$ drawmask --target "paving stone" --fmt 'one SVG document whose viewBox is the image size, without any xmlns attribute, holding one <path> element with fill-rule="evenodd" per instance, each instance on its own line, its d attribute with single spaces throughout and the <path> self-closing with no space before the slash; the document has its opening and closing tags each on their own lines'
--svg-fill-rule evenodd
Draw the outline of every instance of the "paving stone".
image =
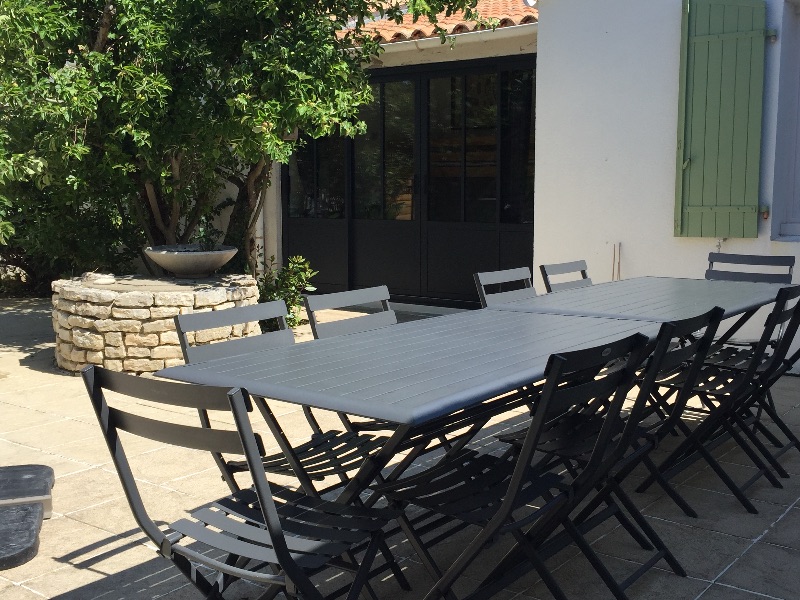
<svg viewBox="0 0 800 600">
<path fill-rule="evenodd" d="M 797 598 L 800 584 L 800 576 L 797 565 L 800 564 L 800 551 L 795 549 L 776 546 L 763 542 L 758 542 L 737 563 L 734 569 L 729 570 L 719 579 L 719 583 L 731 585 L 740 589 L 778 598 Z"/>
<path fill-rule="evenodd" d="M 800 477 L 778 478 L 783 488 L 775 488 L 768 480 L 763 477 L 753 484 L 745 493 L 748 498 L 785 506 L 793 505 L 800 497 Z M 686 482 L 686 486 L 698 487 L 723 493 L 730 493 L 724 483 L 718 478 L 709 473 L 692 477 Z M 721 461 L 722 466 L 737 483 L 745 482 L 758 471 L 754 466 L 733 463 L 726 461 L 731 455 L 726 455 L 726 460 Z"/>
<path fill-rule="evenodd" d="M 98 426 L 90 426 L 80 422 L 68 419 L 56 420 L 37 426 L 20 429 L 4 434 L 5 439 L 35 448 L 51 451 L 58 446 L 93 437 L 99 434 Z"/>
<path fill-rule="evenodd" d="M 741 556 L 751 543 L 748 539 L 661 520 L 649 518 L 649 523 L 681 564 L 690 576 L 706 580 L 714 580 L 726 568 Z M 592 545 L 595 550 L 604 554 L 625 560 L 643 562 L 652 555 L 651 551 L 643 550 L 622 527 L 618 527 Z M 670 568 L 662 561 L 658 565 L 664 569 Z"/>
<path fill-rule="evenodd" d="M 53 509 L 59 513 L 66 514 L 92 506 L 96 506 L 111 499 L 121 497 L 124 493 L 117 475 L 112 474 L 100 467 L 96 467 L 61 477 L 57 481 L 57 488 L 53 492 Z"/>
<path fill-rule="evenodd" d="M 628 597 L 650 600 L 694 599 L 711 583 L 691 577 L 681 577 L 670 572 L 655 568 L 649 570 L 627 590 Z M 553 575 L 568 597 L 584 600 L 607 600 L 612 597 L 611 593 L 583 556 L 579 555 L 553 571 Z M 619 579 L 636 569 L 637 564 L 607 556 L 600 556 L 604 564 L 615 578 Z M 535 598 L 553 599 L 543 582 L 539 581 L 534 585 L 522 593 Z"/>
<path fill-rule="evenodd" d="M 698 518 L 687 517 L 669 498 L 663 497 L 644 508 L 643 513 L 646 515 L 706 530 L 714 531 L 752 540 L 765 531 L 786 510 L 782 506 L 757 500 L 752 500 L 760 514 L 749 514 L 732 495 L 692 487 L 682 486 L 681 493 L 687 501 L 698 513 Z"/>
<path fill-rule="evenodd" d="M 40 535 L 40 544 L 37 556 L 22 566 L 2 571 L 3 577 L 17 584 L 23 583 L 46 574 L 52 576 L 58 569 L 69 569 L 66 557 L 83 548 L 89 548 L 109 538 L 109 534 L 106 532 L 62 516 L 52 518 L 44 521 Z"/>
<path fill-rule="evenodd" d="M 796 506 L 787 511 L 769 530 L 763 540 L 766 543 L 790 548 L 800 551 L 800 509 Z"/>
<path fill-rule="evenodd" d="M 739 589 L 734 587 L 717 584 L 713 585 L 697 598 L 697 600 L 764 600 L 764 596 L 760 594 L 756 594 Z"/>
</svg>

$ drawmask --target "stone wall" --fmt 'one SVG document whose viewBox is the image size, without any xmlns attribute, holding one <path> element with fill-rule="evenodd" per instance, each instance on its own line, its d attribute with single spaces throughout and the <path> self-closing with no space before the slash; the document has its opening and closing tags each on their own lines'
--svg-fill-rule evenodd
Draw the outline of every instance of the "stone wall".
<svg viewBox="0 0 800 600">
<path fill-rule="evenodd" d="M 138 373 L 153 372 L 169 366 L 183 364 L 182 354 L 173 319 L 178 314 L 219 310 L 256 303 L 258 296 L 255 280 L 250 276 L 233 275 L 197 280 L 155 279 L 133 276 L 118 278 L 115 283 L 104 285 L 74 279 L 53 281 L 52 285 L 53 297 L 53 325 L 56 336 L 56 361 L 59 367 L 76 373 L 89 364 L 101 365 L 111 370 Z M 187 335 L 190 343 L 207 343 L 245 336 L 257 332 L 257 322 L 242 326 L 224 327 Z"/>
</svg>

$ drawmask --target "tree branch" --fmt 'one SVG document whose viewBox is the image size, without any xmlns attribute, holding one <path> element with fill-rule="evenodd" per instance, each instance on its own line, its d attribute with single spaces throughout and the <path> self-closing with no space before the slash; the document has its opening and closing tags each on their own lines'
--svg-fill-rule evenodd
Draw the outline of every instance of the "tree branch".
<svg viewBox="0 0 800 600">
<path fill-rule="evenodd" d="M 174 153 L 170 157 L 170 162 L 173 179 L 173 188 L 171 212 L 170 218 L 168 226 L 173 238 L 177 239 L 177 230 L 180 219 L 181 207 L 177 197 L 177 193 L 181 187 L 180 172 L 183 153 L 179 152 L 176 157 Z"/>
<path fill-rule="evenodd" d="M 262 186 L 258 201 L 255 210 L 251 213 L 250 222 L 247 228 L 244 241 L 246 250 L 248 254 L 247 259 L 248 266 L 250 267 L 250 273 L 254 275 L 257 273 L 257 267 L 256 244 L 254 243 L 255 231 L 255 227 L 258 221 L 258 215 L 262 210 L 265 202 L 268 185 L 265 181 Z"/>
<path fill-rule="evenodd" d="M 257 198 L 256 187 L 258 180 L 263 174 L 266 163 L 266 159 L 262 156 L 258 162 L 252 166 L 246 178 L 245 184 L 247 191 L 248 207 L 251 212 L 255 209 L 256 199 Z"/>
<path fill-rule="evenodd" d="M 169 238 L 169 233 L 163 221 L 160 209 L 153 184 L 149 180 L 144 182 L 144 186 L 148 203 L 156 225 L 159 231 L 164 235 L 166 244 L 174 243 L 174 237 L 171 241 Z"/>
<path fill-rule="evenodd" d="M 113 19 L 116 13 L 116 8 L 111 2 L 107 2 L 104 7 L 103 11 L 98 24 L 99 27 L 98 34 L 95 40 L 93 50 L 97 52 L 101 52 L 105 49 Z"/>
<path fill-rule="evenodd" d="M 180 238 L 179 243 L 188 243 L 192 236 L 206 208 L 212 202 L 208 196 L 204 196 L 203 198 L 198 198 L 191 212 L 188 216 L 187 223 L 183 233 Z"/>
</svg>

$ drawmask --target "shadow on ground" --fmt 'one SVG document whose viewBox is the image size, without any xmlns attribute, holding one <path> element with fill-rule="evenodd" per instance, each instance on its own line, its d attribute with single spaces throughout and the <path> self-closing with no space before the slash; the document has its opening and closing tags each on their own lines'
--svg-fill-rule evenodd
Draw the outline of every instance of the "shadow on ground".
<svg viewBox="0 0 800 600">
<path fill-rule="evenodd" d="M 51 315 L 52 307 L 49 299 L 0 299 L 0 352 L 7 351 L 16 351 L 28 353 L 32 353 L 42 349 L 48 344 L 54 344 L 54 332 L 52 326 Z"/>
</svg>

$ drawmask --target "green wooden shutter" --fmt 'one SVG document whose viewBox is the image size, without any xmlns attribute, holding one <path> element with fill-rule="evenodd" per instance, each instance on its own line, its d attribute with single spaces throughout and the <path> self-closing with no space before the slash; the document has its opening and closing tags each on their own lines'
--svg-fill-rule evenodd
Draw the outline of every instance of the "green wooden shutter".
<svg viewBox="0 0 800 600">
<path fill-rule="evenodd" d="M 764 68 L 766 7 L 764 0 L 686 0 L 684 19 L 684 55 L 682 59 L 682 104 L 679 116 L 678 167 L 676 193 L 675 235 L 697 237 L 757 237 L 760 155 Z"/>
</svg>

